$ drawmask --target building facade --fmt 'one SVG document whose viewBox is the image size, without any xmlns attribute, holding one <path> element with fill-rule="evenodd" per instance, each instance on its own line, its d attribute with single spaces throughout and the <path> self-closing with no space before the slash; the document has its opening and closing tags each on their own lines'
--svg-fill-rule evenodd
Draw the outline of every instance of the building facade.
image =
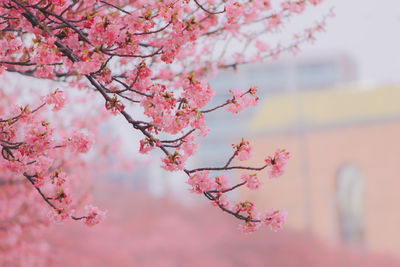
<svg viewBox="0 0 400 267">
<path fill-rule="evenodd" d="M 400 212 L 398 208 L 400 201 L 399 187 L 400 183 L 400 86 L 394 86 L 367 88 L 351 84 L 318 91 L 298 92 L 293 94 L 277 95 L 267 100 L 254 116 L 248 128 L 255 154 L 250 164 L 259 165 L 267 155 L 271 155 L 276 148 L 284 148 L 290 151 L 292 156 L 286 174 L 278 179 L 268 180 L 266 173 L 259 175 L 265 179 L 262 189 L 255 192 L 244 190 L 240 193 L 242 198 L 255 200 L 260 209 L 275 208 L 285 208 L 289 211 L 288 228 L 309 231 L 330 244 L 346 243 L 374 251 L 383 252 L 400 253 Z"/>
</svg>

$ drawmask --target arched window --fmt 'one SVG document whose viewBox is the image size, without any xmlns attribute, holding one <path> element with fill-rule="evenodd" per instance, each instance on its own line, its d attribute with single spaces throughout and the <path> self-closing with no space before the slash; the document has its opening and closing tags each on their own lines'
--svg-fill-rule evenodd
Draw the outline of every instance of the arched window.
<svg viewBox="0 0 400 267">
<path fill-rule="evenodd" d="M 347 164 L 340 169 L 337 179 L 337 204 L 339 219 L 340 230 L 344 243 L 357 243 L 362 242 L 364 231 L 364 186 L 362 174 L 358 168 L 350 164 Z"/>
</svg>

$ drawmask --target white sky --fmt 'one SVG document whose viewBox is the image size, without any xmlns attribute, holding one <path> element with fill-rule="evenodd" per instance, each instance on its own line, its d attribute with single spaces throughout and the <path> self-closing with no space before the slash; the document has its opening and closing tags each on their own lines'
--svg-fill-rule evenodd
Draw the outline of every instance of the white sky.
<svg viewBox="0 0 400 267">
<path fill-rule="evenodd" d="M 358 65 L 358 74 L 361 81 L 369 83 L 385 83 L 400 82 L 400 0 L 325 0 L 324 5 L 311 13 L 316 19 L 331 6 L 335 7 L 336 18 L 328 20 L 326 33 L 318 35 L 317 40 L 314 45 L 304 47 L 303 52 L 332 52 L 339 51 L 346 52 L 354 58 Z"/>
</svg>

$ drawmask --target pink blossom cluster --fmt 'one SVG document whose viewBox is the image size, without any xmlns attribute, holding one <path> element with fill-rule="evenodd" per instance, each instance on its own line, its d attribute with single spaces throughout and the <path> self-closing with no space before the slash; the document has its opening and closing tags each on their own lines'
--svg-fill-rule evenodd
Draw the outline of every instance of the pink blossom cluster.
<svg viewBox="0 0 400 267">
<path fill-rule="evenodd" d="M 269 227 L 271 230 L 276 232 L 277 231 L 281 229 L 286 222 L 287 213 L 286 211 L 274 210 L 267 210 L 265 214 L 265 225 Z"/>
<path fill-rule="evenodd" d="M 226 190 L 230 188 L 230 181 L 229 177 L 225 174 L 221 174 L 221 175 L 215 177 L 215 186 L 218 191 L 222 191 Z"/>
<path fill-rule="evenodd" d="M 182 150 L 185 152 L 183 153 L 189 157 L 195 154 L 199 146 L 199 144 L 195 142 L 196 140 L 194 136 L 190 135 L 189 136 L 185 138 L 182 140 L 183 144 L 182 145 Z"/>
<path fill-rule="evenodd" d="M 318 4 L 322 3 L 323 0 L 309 0 L 310 3 L 314 5 L 318 5 Z"/>
<path fill-rule="evenodd" d="M 220 193 L 218 193 L 215 198 L 214 202 L 210 203 L 214 206 L 222 207 L 223 208 L 230 209 L 232 205 L 229 198 L 226 194 Z"/>
<path fill-rule="evenodd" d="M 246 214 L 248 219 L 244 221 L 244 223 L 240 225 L 239 226 L 239 230 L 242 232 L 247 234 L 255 232 L 262 224 L 261 216 L 259 212 L 256 212 L 254 203 L 249 201 L 245 201 L 243 202 L 239 202 L 235 207 L 235 212 L 239 214 Z"/>
<path fill-rule="evenodd" d="M 88 205 L 84 207 L 87 214 L 85 220 L 85 224 L 87 224 L 89 226 L 93 226 L 103 221 L 105 218 L 107 211 L 102 211 L 97 207 L 92 205 Z"/>
<path fill-rule="evenodd" d="M 282 12 L 278 12 L 280 13 L 276 13 L 272 15 L 270 21 L 269 19 L 269 23 L 268 28 L 271 30 L 279 27 L 282 23 Z M 285 9 L 287 8 L 285 7 L 284 7 Z"/>
<path fill-rule="evenodd" d="M 250 189 L 254 190 L 257 189 L 263 184 L 262 181 L 260 181 L 257 175 L 258 174 L 244 174 L 241 176 L 241 180 L 245 182 L 246 182 L 246 186 Z"/>
<path fill-rule="evenodd" d="M 253 233 L 254 232 L 258 230 L 262 224 L 262 223 L 259 222 L 261 218 L 259 213 L 258 213 L 255 215 L 248 216 L 249 218 L 249 220 L 247 220 L 242 224 L 239 225 L 239 229 L 242 233 L 247 234 Z"/>
<path fill-rule="evenodd" d="M 286 42 L 265 42 L 271 31 L 277 32 L 292 17 L 298 15 L 308 8 L 320 4 L 322 0 L 288 1 L 257 0 L 251 1 L 188 1 L 184 0 L 148 1 L 126 0 L 121 1 L 73 0 L 25 1 L 1 0 L 0 5 L 0 75 L 9 72 L 40 79 L 46 79 L 68 85 L 68 89 L 55 91 L 41 99 L 44 105 L 9 107 L 11 102 L 0 105 L 0 143 L 2 151 L 0 166 L 13 181 L 20 177 L 31 186 L 23 192 L 36 192 L 36 198 L 52 209 L 55 222 L 66 218 L 85 219 L 91 225 L 101 221 L 105 214 L 93 206 L 88 206 L 87 216 L 75 217 L 72 207 L 77 184 L 85 179 L 80 172 L 86 165 L 79 154 L 87 153 L 99 138 L 98 126 L 111 113 L 122 118 L 132 129 L 142 135 L 139 151 L 144 154 L 155 148 L 162 153 L 162 168 L 169 171 L 182 171 L 186 173 L 193 191 L 204 195 L 208 200 L 223 211 L 245 222 L 243 228 L 246 233 L 256 229 L 264 219 L 254 211 L 233 212 L 227 193 L 245 184 L 253 190 L 262 185 L 255 173 L 242 176 L 242 183 L 233 186 L 225 174 L 211 175 L 211 171 L 225 172 L 229 170 L 244 169 L 256 172 L 268 167 L 269 177 L 277 177 L 283 174 L 290 153 L 280 150 L 261 167 L 233 166 L 235 159 L 242 161 L 252 158 L 252 147 L 244 140 L 234 148 L 234 155 L 221 167 L 187 169 L 186 161 L 195 154 L 199 146 L 198 138 L 208 135 L 207 117 L 210 112 L 224 109 L 235 114 L 258 103 L 257 90 L 255 86 L 244 92 L 239 89 L 231 90 L 232 97 L 223 101 L 218 106 L 210 107 L 215 91 L 208 82 L 221 69 L 237 69 L 243 64 L 277 57 L 284 51 L 296 52 L 301 44 L 315 40 L 315 34 L 324 30 L 327 15 L 313 26 L 304 30 Z M 68 117 L 58 120 L 47 119 L 58 115 L 46 109 L 51 104 L 54 112 L 67 107 L 68 102 L 78 106 L 78 102 L 67 99 L 65 91 L 76 89 L 86 93 L 83 102 L 89 106 L 98 97 L 102 99 L 103 111 L 93 108 L 89 114 L 77 116 L 68 124 L 62 121 Z M 115 153 L 116 143 L 106 144 L 99 142 L 96 146 Z M 11 100 L 14 94 L 1 91 L 3 100 Z M 255 52 L 246 52 L 248 46 L 257 47 Z M 13 190 L 17 185 L 7 186 L 8 190 Z M 238 45 L 229 47 L 229 40 Z M 44 116 L 44 109 L 49 116 Z"/>
<path fill-rule="evenodd" d="M 155 146 L 160 144 L 159 141 L 153 139 L 147 138 L 140 140 L 140 147 L 139 152 L 143 154 L 146 154 L 153 149 L 154 149 Z"/>
<path fill-rule="evenodd" d="M 93 135 L 89 133 L 90 134 L 85 134 L 76 130 L 74 130 L 70 137 L 66 138 L 65 143 L 66 146 L 73 151 L 75 151 L 81 153 L 87 153 L 91 148 L 94 143 Z"/>
<path fill-rule="evenodd" d="M 23 106 L 12 105 L 20 98 L 5 97 L 5 90 L 0 89 L 0 148 L 1 152 L 0 161 L 0 216 L 3 218 L 0 223 L 0 265 L 8 266 L 5 262 L 19 263 L 25 256 L 14 257 L 16 250 L 25 253 L 29 257 L 41 235 L 50 222 L 57 223 L 72 219 L 80 220 L 85 218 L 79 217 L 82 213 L 79 206 L 88 190 L 88 183 L 93 175 L 100 175 L 106 168 L 111 169 L 104 162 L 104 156 L 98 156 L 95 161 L 88 165 L 89 161 L 80 155 L 88 152 L 93 143 L 94 136 L 75 130 L 70 130 L 71 126 L 63 115 L 63 98 L 58 98 L 62 93 L 61 89 L 40 98 L 44 103 L 34 106 L 27 105 Z M 100 121 L 96 122 L 92 114 L 85 117 L 91 120 L 90 128 L 93 132 L 97 131 Z M 109 158 L 109 153 L 104 147 L 110 145 L 99 140 L 98 148 L 103 151 L 105 157 Z M 79 113 L 69 116 L 76 127 L 81 117 Z M 104 214 L 100 212 L 98 216 L 92 216 L 91 222 L 95 222 L 102 218 Z M 12 93 L 19 97 L 20 91 L 17 87 Z M 49 105 L 54 105 L 59 107 L 51 109 Z M 44 111 L 54 110 L 48 113 Z"/>
<path fill-rule="evenodd" d="M 255 43 L 255 45 L 259 52 L 262 52 L 260 53 L 268 51 L 270 48 L 270 46 L 266 43 L 259 40 L 258 39 Z"/>
<path fill-rule="evenodd" d="M 59 224 L 72 217 L 75 211 L 75 210 L 63 208 L 58 208 L 54 211 L 49 211 L 48 216 L 49 219 L 52 223 Z"/>
<path fill-rule="evenodd" d="M 305 10 L 306 4 L 306 2 L 304 1 L 299 1 L 295 2 L 287 1 L 289 2 L 284 2 L 281 4 L 282 8 L 286 10 L 290 10 L 292 12 L 300 14 L 301 13 Z"/>
<path fill-rule="evenodd" d="M 187 183 L 192 186 L 192 187 L 191 191 L 196 193 L 201 194 L 206 191 L 209 191 L 213 189 L 215 185 L 215 181 L 209 176 L 209 171 L 200 171 L 195 173 L 188 179 Z"/>
<path fill-rule="evenodd" d="M 237 145 L 233 145 L 233 146 L 236 150 L 236 154 L 237 154 L 239 160 L 242 161 L 250 159 L 253 156 L 252 147 L 251 147 L 249 142 L 243 139 L 242 139 L 241 143 Z"/>
<path fill-rule="evenodd" d="M 114 97 L 107 101 L 105 107 L 106 105 L 106 109 L 111 111 L 112 114 L 116 115 L 121 112 L 125 109 L 125 105 L 119 100 L 118 100 L 117 96 L 114 95 Z"/>
<path fill-rule="evenodd" d="M 64 106 L 67 99 L 66 98 L 65 92 L 62 91 L 58 89 L 57 88 L 54 92 L 44 97 L 44 102 L 47 104 L 54 104 L 54 106 L 53 110 L 59 110 Z"/>
<path fill-rule="evenodd" d="M 161 166 L 164 170 L 170 171 L 183 170 L 185 162 L 187 158 L 185 155 L 180 155 L 180 153 L 176 151 L 175 150 L 174 154 L 170 154 L 161 161 L 165 164 Z"/>
<path fill-rule="evenodd" d="M 254 203 L 247 201 L 238 203 L 236 206 L 236 212 L 241 213 L 247 213 L 249 220 L 245 221 L 244 224 L 240 225 L 239 228 L 242 232 L 247 234 L 255 232 L 263 224 L 268 227 L 273 231 L 277 232 L 275 231 L 281 230 L 283 226 L 286 222 L 287 212 L 273 209 L 271 210 L 267 210 L 263 216 L 259 213 L 255 213 L 255 207 Z"/>
<path fill-rule="evenodd" d="M 254 97 L 255 93 L 254 93 L 249 96 L 248 97 L 247 93 L 243 93 L 240 89 L 236 89 L 235 93 L 231 90 L 230 92 L 233 94 L 233 99 L 229 100 L 228 102 L 230 105 L 225 109 L 228 111 L 234 113 L 238 113 L 246 108 L 250 107 L 251 106 L 256 106 L 258 102 L 258 97 Z M 250 90 L 249 91 L 249 92 L 253 92 L 257 89 L 254 88 Z"/>
<path fill-rule="evenodd" d="M 290 153 L 284 150 L 282 150 L 278 149 L 275 153 L 274 158 L 268 157 L 265 161 L 265 162 L 272 167 L 268 170 L 269 177 L 272 178 L 276 178 L 281 176 L 284 172 L 286 170 L 287 162 L 290 158 Z"/>
</svg>

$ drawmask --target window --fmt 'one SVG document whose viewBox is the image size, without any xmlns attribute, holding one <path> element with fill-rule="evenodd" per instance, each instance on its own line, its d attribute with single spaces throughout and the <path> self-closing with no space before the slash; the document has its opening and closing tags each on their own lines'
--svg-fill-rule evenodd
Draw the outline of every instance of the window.
<svg viewBox="0 0 400 267">
<path fill-rule="evenodd" d="M 323 63 L 301 64 L 298 66 L 297 81 L 298 86 L 302 89 L 314 89 L 328 87 L 336 83 L 340 80 L 340 79 L 336 62 L 321 62 Z"/>
<path fill-rule="evenodd" d="M 340 229 L 342 238 L 345 243 L 358 243 L 362 242 L 364 230 L 364 185 L 362 175 L 359 169 L 351 164 L 347 164 L 340 169 L 337 179 L 337 204 Z"/>
</svg>

